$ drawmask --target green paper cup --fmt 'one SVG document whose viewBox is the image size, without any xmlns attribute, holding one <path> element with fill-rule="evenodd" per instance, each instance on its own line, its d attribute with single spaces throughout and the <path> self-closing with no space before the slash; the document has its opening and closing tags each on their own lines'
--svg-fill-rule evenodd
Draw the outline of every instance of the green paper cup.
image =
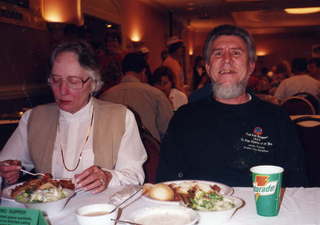
<svg viewBox="0 0 320 225">
<path fill-rule="evenodd" d="M 272 216 L 277 216 L 279 212 L 280 204 L 280 198 L 282 178 L 282 174 L 284 170 L 282 167 L 275 166 L 269 165 L 263 165 L 257 166 L 251 168 L 253 184 L 253 190 L 255 195 L 256 209 L 258 215 L 271 217 Z"/>
</svg>

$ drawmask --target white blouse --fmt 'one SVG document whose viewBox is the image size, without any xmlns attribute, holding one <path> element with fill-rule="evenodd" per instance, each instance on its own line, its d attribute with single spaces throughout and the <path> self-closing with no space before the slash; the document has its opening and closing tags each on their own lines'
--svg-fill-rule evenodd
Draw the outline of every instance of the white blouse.
<svg viewBox="0 0 320 225">
<path fill-rule="evenodd" d="M 60 110 L 59 126 L 60 128 L 57 132 L 57 136 L 55 141 L 52 162 L 52 175 L 56 178 L 73 178 L 74 175 L 80 173 L 94 164 L 93 141 L 92 135 L 93 129 L 89 129 L 93 107 L 92 99 L 88 104 L 80 110 L 73 114 Z M 113 174 L 109 186 L 128 184 L 142 184 L 144 180 L 144 174 L 142 166 L 147 157 L 133 113 L 127 109 L 126 116 L 125 132 L 120 144 L 117 161 L 114 170 L 107 170 Z M 17 128 L 12 135 L 0 153 L 0 161 L 9 159 L 20 160 L 22 164 L 27 170 L 31 170 L 34 166 L 29 153 L 27 141 L 27 125 L 31 110 L 28 110 L 22 117 Z M 69 169 L 75 169 L 82 151 L 82 156 L 78 168 L 74 171 L 70 172 L 65 169 L 62 160 L 61 147 L 64 154 L 65 165 Z M 86 135 L 89 135 L 88 141 L 85 143 Z"/>
</svg>

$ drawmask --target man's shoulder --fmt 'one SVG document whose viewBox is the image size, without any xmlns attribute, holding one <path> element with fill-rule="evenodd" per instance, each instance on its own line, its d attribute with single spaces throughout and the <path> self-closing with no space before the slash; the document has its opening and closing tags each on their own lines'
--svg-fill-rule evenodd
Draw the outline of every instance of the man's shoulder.
<svg viewBox="0 0 320 225">
<path fill-rule="evenodd" d="M 207 98 L 205 98 L 198 101 L 189 103 L 184 105 L 180 107 L 176 113 L 180 113 L 182 114 L 186 113 L 191 114 L 196 114 L 201 113 L 209 108 L 210 108 L 214 107 L 212 103 L 210 101 L 209 97 Z"/>
<path fill-rule="evenodd" d="M 189 102 L 193 102 L 198 101 L 207 97 L 212 96 L 212 85 L 211 83 L 207 83 L 205 86 L 192 92 L 190 96 L 189 97 Z"/>
<path fill-rule="evenodd" d="M 144 95 L 148 95 L 153 97 L 156 98 L 161 98 L 165 97 L 165 95 L 162 91 L 157 88 L 154 87 L 149 84 L 141 82 L 138 82 L 134 83 L 128 83 L 126 87 L 127 87 L 128 90 L 130 90 L 130 93 L 127 94 L 129 94 L 134 92 L 136 93 L 140 93 Z"/>
<path fill-rule="evenodd" d="M 303 74 L 295 75 L 288 78 L 283 81 L 290 82 L 299 82 L 308 80 L 309 81 L 314 80 L 316 81 L 311 75 L 304 73 Z"/>
<path fill-rule="evenodd" d="M 254 109 L 258 111 L 260 115 L 266 114 L 271 115 L 279 115 L 288 116 L 288 115 L 284 108 L 279 105 L 263 100 L 256 96 L 255 97 L 255 102 Z"/>
<path fill-rule="evenodd" d="M 177 97 L 181 98 L 186 99 L 187 102 L 188 100 L 188 98 L 186 94 L 179 90 L 175 88 L 172 88 L 170 92 L 170 97 Z"/>
<path fill-rule="evenodd" d="M 170 55 L 164 60 L 163 65 L 163 66 L 167 66 L 169 67 L 177 65 L 179 65 L 178 61 L 171 56 Z"/>
</svg>

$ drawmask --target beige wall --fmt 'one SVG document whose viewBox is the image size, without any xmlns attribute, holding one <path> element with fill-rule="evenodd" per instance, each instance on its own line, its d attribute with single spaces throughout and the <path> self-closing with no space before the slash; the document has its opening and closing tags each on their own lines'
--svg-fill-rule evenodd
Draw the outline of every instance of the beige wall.
<svg viewBox="0 0 320 225">
<path fill-rule="evenodd" d="M 263 57 L 263 64 L 269 68 L 273 65 L 275 65 L 282 60 L 286 60 L 290 62 L 293 58 L 298 57 L 303 57 L 310 58 L 312 57 L 311 53 L 312 45 L 320 43 L 320 37 L 314 34 L 299 34 L 293 33 L 289 35 L 280 34 L 276 35 L 260 35 L 254 37 L 256 41 L 257 45 L 257 49 L 264 49 L 268 50 L 268 54 Z"/>
<path fill-rule="evenodd" d="M 152 71 L 161 64 L 161 60 L 160 55 L 161 51 L 165 48 L 165 42 L 168 36 L 168 16 L 166 12 L 161 12 L 149 5 L 147 5 L 136 0 L 120 0 L 121 11 L 122 29 L 124 39 L 127 44 L 130 44 L 132 38 L 136 36 L 140 37 L 145 46 L 150 49 L 149 63 Z"/>
<path fill-rule="evenodd" d="M 152 71 L 161 64 L 160 52 L 165 48 L 165 42 L 168 36 L 169 28 L 169 19 L 166 11 L 157 9 L 154 7 L 141 2 L 137 0 L 120 0 L 116 1 L 108 0 L 84 0 L 84 11 L 89 14 L 121 25 L 123 38 L 124 41 L 123 46 L 126 48 L 131 46 L 131 38 L 138 36 L 146 47 L 150 49 L 150 54 L 149 61 Z"/>
</svg>

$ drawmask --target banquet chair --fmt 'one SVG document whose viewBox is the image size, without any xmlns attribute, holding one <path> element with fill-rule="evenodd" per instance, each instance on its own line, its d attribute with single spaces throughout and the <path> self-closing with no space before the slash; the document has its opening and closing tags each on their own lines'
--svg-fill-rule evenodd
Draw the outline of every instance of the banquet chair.
<svg viewBox="0 0 320 225">
<path fill-rule="evenodd" d="M 305 159 L 306 171 L 309 181 L 309 185 L 312 187 L 320 187 L 320 174 L 319 176 L 320 169 L 320 165 L 319 161 L 320 157 L 320 144 L 319 140 L 320 134 L 320 117 L 318 116 L 306 115 L 308 116 L 302 116 L 292 120 L 296 125 L 300 139 L 302 143 L 304 149 Z"/>
<path fill-rule="evenodd" d="M 1 124 L 0 127 L 0 152 L 5 145 L 8 140 L 16 128 L 18 124 L 19 123 L 15 123 L 11 124 Z"/>
<path fill-rule="evenodd" d="M 145 183 L 156 183 L 156 175 L 159 162 L 160 158 L 160 142 L 155 138 L 153 136 L 149 130 L 142 124 L 142 121 L 138 113 L 133 110 L 132 108 L 128 107 L 133 113 L 135 117 L 138 127 L 141 139 L 146 151 L 148 157 L 145 163 L 144 163 L 143 167 L 145 174 Z"/>
<path fill-rule="evenodd" d="M 319 100 L 313 95 L 309 93 L 305 92 L 298 92 L 300 93 L 297 93 L 293 96 L 298 96 L 302 97 L 306 99 L 311 103 L 315 110 L 315 114 L 319 114 L 320 104 Z"/>
<path fill-rule="evenodd" d="M 159 164 L 160 156 L 160 143 L 157 139 L 153 137 L 149 131 L 145 129 L 142 129 L 142 131 L 140 131 L 141 138 L 145 148 L 148 156 L 147 160 L 144 164 L 143 166 L 145 174 L 145 182 L 148 183 L 156 183 L 156 177 L 157 169 Z"/>
<path fill-rule="evenodd" d="M 290 115 L 314 115 L 316 114 L 316 110 L 312 103 L 306 98 L 303 96 L 291 96 L 283 101 L 281 105 L 288 113 Z"/>
</svg>

